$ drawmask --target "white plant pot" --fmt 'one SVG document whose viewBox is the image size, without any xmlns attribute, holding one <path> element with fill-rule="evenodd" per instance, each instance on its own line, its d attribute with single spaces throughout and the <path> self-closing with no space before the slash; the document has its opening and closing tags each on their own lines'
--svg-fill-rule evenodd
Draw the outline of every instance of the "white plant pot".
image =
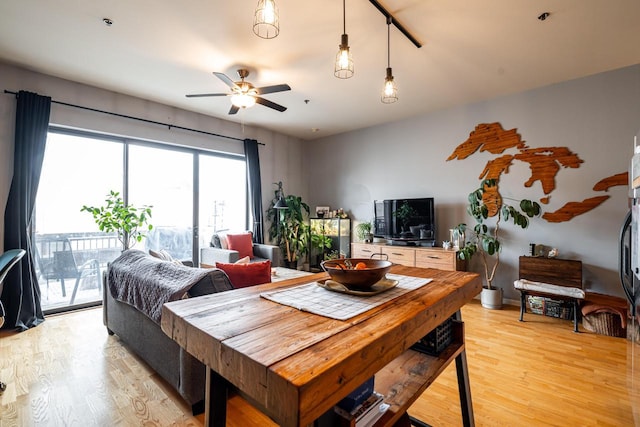
<svg viewBox="0 0 640 427">
<path fill-rule="evenodd" d="M 481 304 L 484 308 L 491 309 L 501 309 L 503 304 L 503 290 L 500 288 L 489 289 L 484 287 L 481 292 Z"/>
</svg>

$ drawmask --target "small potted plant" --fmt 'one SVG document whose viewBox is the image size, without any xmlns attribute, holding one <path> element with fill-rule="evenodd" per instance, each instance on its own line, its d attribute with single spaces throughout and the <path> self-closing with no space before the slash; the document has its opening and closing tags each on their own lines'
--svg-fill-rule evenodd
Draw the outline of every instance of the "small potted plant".
<svg viewBox="0 0 640 427">
<path fill-rule="evenodd" d="M 373 240 L 372 223 L 368 221 L 364 222 L 360 222 L 355 228 L 357 238 L 362 241 L 366 243 L 371 243 Z"/>
<path fill-rule="evenodd" d="M 500 253 L 502 246 L 500 239 L 500 225 L 503 219 L 506 223 L 510 220 L 522 229 L 526 229 L 529 225 L 529 219 L 540 215 L 540 204 L 527 200 L 520 200 L 519 209 L 504 202 L 497 191 L 497 180 L 493 179 L 481 180 L 480 187 L 469 194 L 467 212 L 475 219 L 476 223 L 473 229 L 468 229 L 464 222 L 454 228 L 460 233 L 464 233 L 471 238 L 458 252 L 458 257 L 462 260 L 470 260 L 475 254 L 479 254 L 483 268 L 484 283 L 481 295 L 481 300 L 483 307 L 497 309 L 502 307 L 502 289 L 496 288 L 493 284 L 496 272 L 500 262 Z M 494 220 L 491 228 L 487 223 L 488 219 Z"/>
<path fill-rule="evenodd" d="M 123 200 L 118 192 L 111 190 L 105 200 L 105 206 L 95 207 L 84 205 L 80 210 L 91 213 L 100 230 L 107 233 L 116 232 L 124 250 L 126 250 L 132 247 L 146 236 L 145 232 L 154 229 L 148 222 L 152 214 L 152 206 L 145 206 L 138 208 L 131 205 L 125 205 Z"/>
</svg>

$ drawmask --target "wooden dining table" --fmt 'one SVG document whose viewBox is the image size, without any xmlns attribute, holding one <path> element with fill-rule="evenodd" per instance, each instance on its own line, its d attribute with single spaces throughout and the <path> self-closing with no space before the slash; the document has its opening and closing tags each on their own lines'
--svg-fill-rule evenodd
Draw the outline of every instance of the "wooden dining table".
<svg viewBox="0 0 640 427">
<path fill-rule="evenodd" d="M 474 273 L 409 267 L 394 265 L 390 273 L 416 278 L 432 279 L 428 283 L 345 320 L 327 317 L 269 300 L 263 295 L 285 290 L 296 290 L 303 285 L 325 281 L 329 276 L 324 273 L 167 303 L 163 306 L 161 324 L 163 331 L 207 367 L 207 386 L 205 401 L 205 426 L 225 426 L 227 397 L 229 390 L 237 392 L 282 427 L 309 426 L 369 378 L 375 375 L 375 390 L 385 396 L 385 402 L 391 406 L 375 426 L 391 426 L 452 361 L 456 362 L 463 426 L 474 425 L 464 341 L 464 327 L 460 317 L 460 308 L 481 292 L 481 279 Z M 456 320 L 452 327 L 452 342 L 439 354 L 431 355 L 411 349 L 413 344 L 453 316 Z M 318 294 L 335 297 L 331 290 L 321 290 L 329 294 Z"/>
</svg>

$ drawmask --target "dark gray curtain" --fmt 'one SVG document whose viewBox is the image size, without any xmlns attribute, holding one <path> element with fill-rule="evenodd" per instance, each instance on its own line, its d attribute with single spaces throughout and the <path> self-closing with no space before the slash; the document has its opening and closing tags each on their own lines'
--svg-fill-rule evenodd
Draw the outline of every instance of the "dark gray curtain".
<svg viewBox="0 0 640 427">
<path fill-rule="evenodd" d="M 37 190 L 39 183 L 44 154 L 50 115 L 51 98 L 28 92 L 20 91 L 17 96 L 14 157 L 14 172 L 4 216 L 4 250 L 20 248 L 26 250 L 26 256 L 8 274 L 5 279 L 2 300 L 6 310 L 5 327 L 23 330 L 36 326 L 44 321 L 40 299 L 40 291 L 35 270 L 34 255 L 32 248 L 31 229 L 32 218 Z"/>
<path fill-rule="evenodd" d="M 253 239 L 255 243 L 264 243 L 263 230 L 263 220 L 262 203 L 261 184 L 260 165 L 257 141 L 252 139 L 244 139 L 244 146 L 246 161 L 248 192 L 248 198 L 249 210 L 253 224 Z"/>
</svg>

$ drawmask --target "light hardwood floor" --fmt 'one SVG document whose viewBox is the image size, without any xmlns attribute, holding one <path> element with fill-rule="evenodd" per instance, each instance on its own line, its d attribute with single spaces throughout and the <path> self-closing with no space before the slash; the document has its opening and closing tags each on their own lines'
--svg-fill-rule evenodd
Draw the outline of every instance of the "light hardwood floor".
<svg viewBox="0 0 640 427">
<path fill-rule="evenodd" d="M 467 339 L 467 354 L 476 426 L 640 426 L 640 347 L 625 340 L 588 333 L 573 333 L 571 322 L 527 314 L 524 323 L 518 322 L 518 308 L 509 306 L 501 311 L 485 310 L 475 301 L 462 309 Z M 69 314 L 48 317 L 42 325 L 23 333 L 0 332 L 0 379 L 8 384 L 8 389 L 0 398 L 0 426 L 202 426 L 203 416 L 193 417 L 181 399 L 138 358 L 127 350 L 116 337 L 108 336 L 102 322 L 102 313 L 100 308 Z M 434 426 L 461 426 L 455 369 L 452 364 L 411 408 L 410 414 Z M 273 425 L 236 397 L 229 404 L 229 426 L 237 427 Z"/>
</svg>

